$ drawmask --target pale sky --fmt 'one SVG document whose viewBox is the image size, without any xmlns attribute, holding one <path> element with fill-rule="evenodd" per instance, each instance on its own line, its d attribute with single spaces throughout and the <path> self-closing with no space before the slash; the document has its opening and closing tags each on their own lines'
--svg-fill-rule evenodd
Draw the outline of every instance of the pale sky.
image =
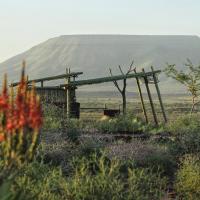
<svg viewBox="0 0 200 200">
<path fill-rule="evenodd" d="M 200 36 L 200 0 L 72 0 L 0 0 L 0 63 L 6 59 L 24 51 L 50 38 L 61 35 L 76 34 L 131 34 L 144 35 L 148 34 L 163 35 L 196 35 Z"/>
</svg>

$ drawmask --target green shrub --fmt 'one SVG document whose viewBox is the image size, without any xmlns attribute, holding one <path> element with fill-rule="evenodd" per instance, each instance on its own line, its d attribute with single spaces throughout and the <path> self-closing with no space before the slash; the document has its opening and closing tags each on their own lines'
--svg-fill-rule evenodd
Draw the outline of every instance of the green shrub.
<svg viewBox="0 0 200 200">
<path fill-rule="evenodd" d="M 183 117 L 181 117 L 176 120 L 168 125 L 168 129 L 172 134 L 173 137 L 174 135 L 174 142 L 170 145 L 171 153 L 178 157 L 184 154 L 199 153 L 200 153 L 200 120 L 199 115 L 194 114 L 192 115 L 187 115 Z"/>
<path fill-rule="evenodd" d="M 19 195 L 25 199 L 37 199 L 41 200 L 45 199 L 54 200 L 66 199 L 81 200 L 86 200 L 91 199 L 95 200 L 114 199 L 118 200 L 119 199 L 134 199 L 138 200 L 143 199 L 159 199 L 163 195 L 166 184 L 166 179 L 161 177 L 160 173 L 147 169 L 137 169 L 135 168 L 127 169 L 128 173 L 124 174 L 121 170 L 124 163 L 116 159 L 109 160 L 104 153 L 99 154 L 94 154 L 87 157 L 78 158 L 74 160 L 71 173 L 68 173 L 66 178 L 62 173 L 61 169 L 56 167 L 51 167 L 48 165 L 41 162 L 34 161 L 20 169 L 11 185 L 9 185 L 12 197 Z"/>
<path fill-rule="evenodd" d="M 105 133 L 141 133 L 145 131 L 146 125 L 140 120 L 139 119 L 134 117 L 130 115 L 125 115 L 127 116 L 120 116 L 115 118 L 107 119 L 98 123 L 97 128 L 100 132 Z"/>
<path fill-rule="evenodd" d="M 144 168 L 149 168 L 156 172 L 157 171 L 159 170 L 162 174 L 163 175 L 167 175 L 171 176 L 173 175 L 176 168 L 176 161 L 175 161 L 173 156 L 169 153 L 168 149 L 162 146 L 158 145 L 154 143 L 153 144 L 145 141 L 137 140 L 135 139 L 128 143 L 117 144 L 112 144 L 107 146 L 106 149 L 106 153 L 111 160 L 114 156 L 115 157 L 126 162 L 129 161 L 133 163 L 135 167 Z"/>
<path fill-rule="evenodd" d="M 123 193 L 123 183 L 121 179 L 120 181 L 119 166 L 120 166 L 118 161 L 111 161 L 110 165 L 106 161 L 104 155 L 99 158 L 94 154 L 90 159 L 84 158 L 75 163 L 74 172 L 73 176 L 68 178 L 67 186 L 66 199 L 84 200 L 85 199 L 103 199 L 101 200 L 108 199 L 122 199 Z"/>
<path fill-rule="evenodd" d="M 67 131 L 67 138 L 70 142 L 77 143 L 78 143 L 80 134 L 80 130 L 78 129 L 70 129 L 68 130 Z"/>
<path fill-rule="evenodd" d="M 186 115 L 178 117 L 177 119 L 172 122 L 170 122 L 167 126 L 167 130 L 172 133 L 173 136 L 179 136 L 184 135 L 190 133 L 199 133 L 200 131 L 200 116 L 197 114 L 193 114 L 191 115 Z"/>
<path fill-rule="evenodd" d="M 102 153 L 100 152 L 104 149 L 105 145 L 105 142 L 97 139 L 95 138 L 89 137 L 91 138 L 84 138 L 83 141 L 81 141 L 79 146 L 78 147 L 79 152 L 80 156 L 88 157 L 89 156 L 92 154 L 97 153 Z"/>
<path fill-rule="evenodd" d="M 176 169 L 176 163 L 173 156 L 169 155 L 171 154 L 165 150 L 161 149 L 156 149 L 156 150 L 142 160 L 138 161 L 136 159 L 135 163 L 137 167 L 140 167 L 152 169 L 154 171 L 161 171 L 159 172 L 163 174 L 161 175 L 167 175 L 171 177 L 174 173 Z"/>
<path fill-rule="evenodd" d="M 13 193 L 22 193 L 26 198 L 27 199 L 36 199 L 43 200 L 50 199 L 48 200 L 61 199 L 65 199 L 65 195 L 66 181 L 62 174 L 61 170 L 58 168 L 52 168 L 45 164 L 35 161 L 29 164 L 19 171 L 19 173 L 15 179 L 12 189 Z"/>
<path fill-rule="evenodd" d="M 63 113 L 62 109 L 61 109 L 58 107 L 52 104 L 50 104 L 43 102 L 43 111 L 44 119 L 43 130 L 56 130 L 61 128 L 62 124 L 63 117 Z"/>
<path fill-rule="evenodd" d="M 199 153 L 200 153 L 200 131 L 199 133 L 195 133 L 191 132 L 192 133 L 186 133 L 185 135 L 181 135 L 181 136 L 175 138 L 174 142 L 171 146 L 171 150 L 172 154 L 177 155 L 175 156 L 180 156 L 184 154 Z"/>
<path fill-rule="evenodd" d="M 70 119 L 64 118 L 57 122 L 61 125 L 59 125 L 59 130 L 56 131 L 61 133 L 61 138 L 70 142 L 75 143 L 79 143 L 79 137 L 81 134 L 81 125 L 82 127 L 81 121 L 80 121 L 76 119 Z"/>
<path fill-rule="evenodd" d="M 14 192 L 14 194 L 11 190 L 12 185 L 14 180 L 14 177 L 12 176 L 10 176 L 5 179 L 4 180 L 2 184 L 0 184 L 0 199 L 3 200 L 22 200 L 27 199 L 26 197 L 21 190 L 17 191 Z"/>
<path fill-rule="evenodd" d="M 166 185 L 167 181 L 165 178 L 161 178 L 159 172 L 155 173 L 148 169 L 132 169 L 134 170 L 129 170 L 129 174 L 128 183 L 129 184 L 128 199 L 133 200 L 131 199 L 138 200 L 150 200 L 148 199 L 155 200 L 162 199 L 163 195 L 164 197 L 164 192 L 166 188 Z"/>
<path fill-rule="evenodd" d="M 161 177 L 159 172 L 153 172 L 148 169 L 128 169 L 128 178 L 125 173 L 124 175 L 121 170 L 124 166 L 124 162 L 114 159 L 110 161 L 105 155 L 99 156 L 97 154 L 93 154 L 93 155 L 90 159 L 84 158 L 75 163 L 74 175 L 70 177 L 67 183 L 67 199 L 78 199 L 76 200 L 92 199 L 97 200 L 102 199 L 134 199 L 139 200 L 144 199 L 159 199 L 163 194 L 166 187 L 166 179 Z"/>
<path fill-rule="evenodd" d="M 199 157 L 190 155 L 186 155 L 181 161 L 180 169 L 178 171 L 176 176 L 176 180 L 175 187 L 179 197 L 182 199 L 189 200 L 199 200 L 200 198 L 200 161 Z"/>
<path fill-rule="evenodd" d="M 48 117 L 44 117 L 44 123 L 43 130 L 56 130 L 61 128 L 61 122 L 54 117 L 50 116 L 46 116 Z"/>
</svg>

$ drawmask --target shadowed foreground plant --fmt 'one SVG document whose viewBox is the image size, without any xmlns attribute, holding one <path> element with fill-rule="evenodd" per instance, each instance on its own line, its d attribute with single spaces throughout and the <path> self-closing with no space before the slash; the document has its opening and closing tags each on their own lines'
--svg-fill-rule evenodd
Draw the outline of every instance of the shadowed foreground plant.
<svg viewBox="0 0 200 200">
<path fill-rule="evenodd" d="M 199 157 L 191 154 L 187 155 L 186 155 L 181 159 L 181 163 L 180 168 L 177 172 L 175 186 L 178 196 L 179 197 L 184 200 L 199 200 L 200 198 L 200 161 Z"/>
<path fill-rule="evenodd" d="M 20 166 L 24 162 L 32 159 L 33 157 L 38 138 L 38 134 L 42 123 L 42 116 L 40 102 L 38 97 L 35 92 L 34 85 L 29 91 L 28 89 L 23 67 L 21 79 L 16 92 L 16 96 L 14 96 L 14 91 L 12 87 L 8 91 L 7 84 L 7 79 L 5 75 L 4 79 L 4 83 L 2 92 L 0 96 L 0 158 L 4 164 L 4 168 L 8 169 L 14 166 Z"/>
<path fill-rule="evenodd" d="M 80 159 L 75 163 L 73 175 L 67 179 L 67 184 L 66 191 L 65 195 L 66 199 L 83 200 L 91 199 L 96 200 L 102 200 L 106 199 L 119 200 L 117 199 L 124 200 L 150 200 L 148 199 L 155 200 L 160 199 L 163 197 L 167 182 L 166 178 L 162 178 L 159 172 L 154 173 L 151 169 L 129 168 L 124 171 L 128 171 L 128 174 L 122 172 L 121 170 L 124 165 L 124 163 L 119 160 L 115 159 L 109 160 L 104 153 L 100 156 L 94 153 L 89 159 L 84 157 Z"/>
</svg>

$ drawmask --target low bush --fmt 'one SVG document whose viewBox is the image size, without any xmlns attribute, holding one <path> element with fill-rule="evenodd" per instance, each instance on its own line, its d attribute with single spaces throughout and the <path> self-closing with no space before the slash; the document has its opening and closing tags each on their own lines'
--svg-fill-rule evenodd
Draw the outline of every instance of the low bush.
<svg viewBox="0 0 200 200">
<path fill-rule="evenodd" d="M 80 145 L 78 147 L 80 157 L 81 156 L 87 157 L 91 155 L 92 154 L 96 153 L 100 153 L 104 148 L 105 146 L 105 142 L 97 139 L 98 138 L 87 137 L 89 138 L 84 138 L 84 139 L 80 141 Z"/>
<path fill-rule="evenodd" d="M 148 169 L 131 169 L 133 170 L 129 170 L 128 184 L 129 186 L 128 195 L 127 199 L 133 200 L 150 200 L 148 199 L 155 200 L 162 199 L 163 195 L 164 197 L 164 192 L 166 188 L 166 184 L 167 182 L 166 178 L 163 178 L 161 177 L 159 172 L 155 173 Z"/>
<path fill-rule="evenodd" d="M 26 199 L 26 197 L 22 192 L 21 190 L 17 191 L 14 192 L 14 194 L 11 190 L 11 189 L 13 182 L 13 177 L 8 177 L 10 178 L 4 179 L 4 181 L 0 186 L 0 199 L 3 200 L 22 200 Z"/>
<path fill-rule="evenodd" d="M 43 200 L 47 199 L 51 200 L 58 199 L 65 199 L 66 181 L 62 174 L 61 170 L 60 168 L 50 167 L 48 165 L 35 161 L 25 166 L 18 173 L 12 185 L 11 190 L 13 194 L 19 193 L 27 199 L 36 199 Z"/>
<path fill-rule="evenodd" d="M 149 168 L 153 170 L 154 171 L 160 171 L 162 175 L 166 175 L 170 177 L 172 177 L 173 176 L 176 169 L 176 164 L 177 166 L 175 159 L 174 161 L 174 157 L 170 155 L 170 153 L 165 150 L 161 149 L 158 149 L 155 151 L 147 157 L 142 161 L 136 161 L 136 166 L 145 168 Z"/>
<path fill-rule="evenodd" d="M 78 144 L 80 143 L 79 138 L 80 140 L 81 133 L 80 129 L 76 127 L 71 127 L 73 128 L 69 128 L 62 132 L 62 138 L 65 140 L 74 144 Z"/>
<path fill-rule="evenodd" d="M 74 199 L 78 200 L 91 199 L 103 199 L 101 200 L 108 199 L 122 199 L 123 195 L 124 186 L 122 181 L 120 178 L 119 169 L 120 165 L 118 161 L 114 160 L 109 163 L 104 156 L 99 157 L 95 154 L 89 158 L 83 158 L 75 162 L 74 168 L 74 172 L 73 176 L 69 177 L 68 180 L 67 186 L 66 199 Z"/>
<path fill-rule="evenodd" d="M 184 135 L 180 135 L 182 136 L 175 137 L 174 142 L 169 146 L 170 148 L 171 153 L 177 157 L 179 157 L 185 154 L 198 153 L 200 153 L 200 132 L 196 133 L 190 132 L 192 133 L 187 133 Z"/>
<path fill-rule="evenodd" d="M 200 161 L 199 157 L 192 155 L 185 155 L 181 160 L 180 168 L 177 172 L 175 186 L 175 188 L 179 197 L 180 198 L 184 200 L 199 200 L 200 198 Z"/>
<path fill-rule="evenodd" d="M 136 133 L 141 133 L 145 131 L 146 127 L 146 126 L 142 121 L 135 117 L 130 115 L 125 115 L 127 116 L 121 116 L 114 118 L 109 118 L 105 120 L 100 122 L 97 124 L 97 128 L 100 132 L 105 133 Z"/>
<path fill-rule="evenodd" d="M 200 119 L 198 115 L 194 114 L 193 115 L 189 115 L 182 117 L 181 117 L 174 121 L 169 124 L 167 128 L 171 133 L 174 139 L 173 143 L 169 146 L 172 154 L 178 157 L 184 155 L 182 154 L 200 153 Z"/>
<path fill-rule="evenodd" d="M 128 177 L 124 176 L 125 174 L 121 173 L 121 169 L 123 162 L 115 159 L 109 160 L 104 154 L 99 157 L 97 154 L 93 154 L 90 158 L 83 158 L 75 163 L 75 168 L 73 176 L 68 178 L 67 189 L 67 199 L 75 199 L 79 200 L 90 199 L 98 200 L 102 199 L 134 199 L 139 200 L 144 199 L 150 199 L 155 200 L 159 199 L 163 196 L 166 185 L 166 179 L 161 177 L 159 172 L 153 172 L 148 169 L 137 169 L 133 168 L 128 170 Z"/>
<path fill-rule="evenodd" d="M 111 159 L 115 157 L 126 162 L 129 161 L 136 167 L 143 168 L 149 168 L 156 172 L 157 171 L 161 171 L 159 172 L 163 175 L 173 176 L 174 173 L 176 168 L 176 161 L 175 161 L 173 156 L 171 156 L 167 149 L 161 146 L 143 141 L 139 140 L 134 140 L 129 143 L 115 144 L 107 146 L 106 150 L 107 154 L 109 157 Z"/>
<path fill-rule="evenodd" d="M 64 119 L 64 115 L 63 110 L 56 106 L 51 103 L 47 103 L 44 101 L 43 100 L 42 104 L 44 119 L 43 130 L 47 131 L 52 130 L 60 130 L 62 127 L 62 120 Z"/>
<path fill-rule="evenodd" d="M 120 169 L 122 165 L 121 161 L 115 159 L 111 160 L 105 157 L 104 152 L 100 155 L 96 154 L 91 155 L 90 158 L 78 158 L 74 160 L 72 167 L 72 172 L 66 178 L 59 167 L 51 167 L 43 162 L 39 162 L 35 160 L 33 162 L 23 166 L 14 177 L 14 179 L 10 182 L 5 181 L 3 185 L 1 185 L 0 190 L 3 188 L 7 195 L 10 199 L 20 199 L 59 200 L 64 199 L 83 200 L 92 199 L 96 200 L 113 199 L 125 199 L 134 199 L 138 200 L 143 199 L 150 199 L 155 200 L 159 199 L 163 196 L 166 186 L 166 179 L 161 177 L 159 172 L 153 172 L 148 169 L 135 169 L 137 168 L 128 169 L 128 176 L 124 176 Z"/>
<path fill-rule="evenodd" d="M 199 114 L 193 114 L 191 115 L 186 115 L 178 117 L 177 119 L 171 122 L 167 125 L 167 130 L 174 136 L 179 136 L 184 135 L 190 133 L 199 133 L 200 131 L 200 118 Z"/>
</svg>

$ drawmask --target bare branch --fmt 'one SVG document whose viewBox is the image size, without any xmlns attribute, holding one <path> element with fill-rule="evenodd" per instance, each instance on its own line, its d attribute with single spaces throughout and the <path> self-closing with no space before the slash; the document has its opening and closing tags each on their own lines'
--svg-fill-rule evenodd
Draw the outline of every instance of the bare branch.
<svg viewBox="0 0 200 200">
<path fill-rule="evenodd" d="M 119 86 L 117 82 L 118 81 L 113 81 L 113 82 L 115 86 L 118 90 L 121 94 L 122 92 L 122 91 Z M 113 77 L 112 71 L 110 67 L 109 69 L 110 73 L 110 75 Z"/>
<path fill-rule="evenodd" d="M 119 92 L 122 93 L 123 92 L 120 88 L 117 82 L 118 81 L 113 81 L 115 86 L 116 86 Z"/>
<path fill-rule="evenodd" d="M 119 66 L 118 66 L 120 71 L 122 75 L 125 75 L 121 68 L 120 64 Z"/>
<path fill-rule="evenodd" d="M 134 60 L 131 62 L 131 66 L 130 64 L 129 69 L 126 74 L 127 75 L 133 71 L 134 71 L 135 68 L 133 68 Z"/>
<path fill-rule="evenodd" d="M 111 68 L 109 68 L 110 74 L 112 76 L 113 78 L 113 76 Z"/>
<path fill-rule="evenodd" d="M 127 80 L 127 76 L 130 72 L 135 71 L 136 74 L 136 68 L 133 68 L 134 61 L 132 61 L 130 66 L 129 67 L 128 71 L 125 74 L 123 71 L 120 65 L 118 66 L 121 73 L 124 77 L 122 80 L 123 80 L 123 87 L 121 90 L 117 81 L 113 81 L 113 82 L 115 86 L 116 88 L 117 86 L 118 91 L 121 93 L 123 102 L 123 114 L 126 114 L 126 94 Z M 113 76 L 112 71 L 113 70 L 109 69 L 110 71 L 110 75 Z"/>
<path fill-rule="evenodd" d="M 124 79 L 123 82 L 123 87 L 122 92 L 125 93 L 126 87 L 127 86 L 126 79 Z"/>
</svg>

